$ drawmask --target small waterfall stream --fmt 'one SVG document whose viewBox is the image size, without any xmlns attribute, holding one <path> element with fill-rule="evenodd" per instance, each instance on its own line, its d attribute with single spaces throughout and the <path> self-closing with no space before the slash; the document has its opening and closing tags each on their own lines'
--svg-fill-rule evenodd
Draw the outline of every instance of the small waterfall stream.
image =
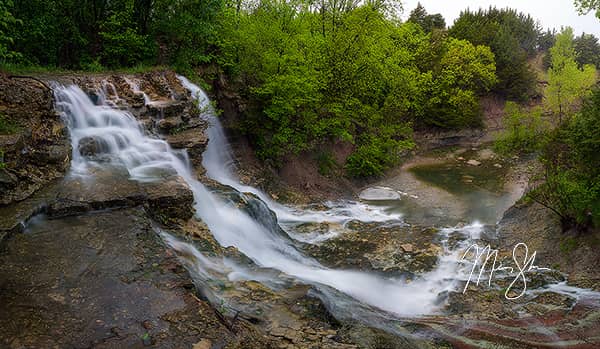
<svg viewBox="0 0 600 349">
<path fill-rule="evenodd" d="M 64 115 L 70 132 L 73 149 L 73 173 L 85 176 L 91 166 L 107 166 L 106 162 L 91 160 L 80 155 L 77 148 L 85 137 L 93 139 L 108 158 L 111 164 L 125 167 L 133 179 L 144 181 L 160 180 L 163 173 L 176 173 L 184 179 L 193 191 L 197 218 L 205 222 L 218 243 L 225 247 L 234 246 L 260 267 L 275 269 L 287 275 L 322 290 L 329 304 L 334 304 L 338 307 L 359 302 L 370 312 L 381 312 L 400 317 L 429 314 L 442 307 L 445 292 L 456 288 L 458 281 L 458 252 L 447 251 L 433 271 L 426 273 L 411 281 L 358 270 L 340 270 L 326 267 L 297 249 L 293 242 L 283 236 L 268 218 L 254 217 L 214 194 L 194 176 L 185 151 L 175 151 L 164 140 L 153 138 L 147 135 L 138 121 L 127 111 L 116 109 L 103 99 L 96 106 L 78 86 L 55 87 L 57 107 Z M 237 190 L 242 194 L 248 192 L 255 194 L 276 214 L 278 222 L 289 232 L 295 225 L 304 222 L 335 222 L 344 223 L 354 219 L 369 222 L 388 222 L 401 225 L 401 216 L 397 214 L 387 214 L 384 208 L 371 206 L 357 202 L 329 203 L 329 210 L 323 211 L 304 210 L 284 206 L 275 202 L 260 190 L 240 183 L 233 173 L 233 159 L 221 126 L 210 107 L 208 99 L 202 90 L 181 76 L 182 84 L 190 90 L 204 110 L 203 115 L 210 123 L 208 131 L 210 139 L 203 163 L 210 177 Z M 219 269 L 191 245 L 168 237 L 167 241 L 176 249 L 187 249 L 199 257 L 195 259 L 199 270 Z M 476 224 L 459 230 L 465 234 L 478 235 L 482 229 L 481 225 Z M 344 309 L 348 313 L 352 313 L 352 309 Z"/>
</svg>

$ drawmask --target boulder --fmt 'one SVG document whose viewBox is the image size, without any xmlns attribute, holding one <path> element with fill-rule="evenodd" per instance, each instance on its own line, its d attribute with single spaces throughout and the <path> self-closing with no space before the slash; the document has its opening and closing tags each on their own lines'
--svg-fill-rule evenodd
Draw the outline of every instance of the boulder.
<svg viewBox="0 0 600 349">
<path fill-rule="evenodd" d="M 179 219 L 184 220 L 188 220 L 193 216 L 194 212 L 193 206 L 194 200 L 193 194 L 186 182 L 180 176 L 172 176 L 163 182 L 157 183 L 146 183 L 142 185 L 146 195 L 146 207 L 153 217 L 162 223 L 169 225 Z"/>
<path fill-rule="evenodd" d="M 159 132 L 166 134 L 171 133 L 173 133 L 183 125 L 183 122 L 181 118 L 177 116 L 178 117 L 171 117 L 163 119 L 160 120 L 157 125 Z"/>
<path fill-rule="evenodd" d="M 78 144 L 78 149 L 79 153 L 83 156 L 90 157 L 97 155 L 103 152 L 103 147 L 100 141 L 95 137 L 91 136 L 89 137 L 85 137 L 81 139 Z"/>
<path fill-rule="evenodd" d="M 372 187 L 365 189 L 358 195 L 361 200 L 374 201 L 397 200 L 402 199 L 399 192 L 390 188 L 386 187 L 381 187 Z"/>
<path fill-rule="evenodd" d="M 187 149 L 191 161 L 196 165 L 201 165 L 202 159 L 202 155 L 208 143 L 208 139 L 203 128 L 191 128 L 181 132 L 166 136 L 166 140 L 173 148 L 180 149 Z"/>
</svg>

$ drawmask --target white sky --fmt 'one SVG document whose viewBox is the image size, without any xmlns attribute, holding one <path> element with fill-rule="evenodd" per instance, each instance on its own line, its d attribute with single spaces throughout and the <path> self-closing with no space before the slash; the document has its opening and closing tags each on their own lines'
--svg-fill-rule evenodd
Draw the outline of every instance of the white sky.
<svg viewBox="0 0 600 349">
<path fill-rule="evenodd" d="M 514 8 L 522 12 L 530 14 L 534 19 L 539 20 L 544 29 L 549 28 L 555 28 L 560 31 L 561 26 L 570 26 L 574 29 L 576 36 L 582 32 L 591 33 L 600 38 L 600 19 L 596 18 L 593 12 L 583 16 L 579 16 L 573 3 L 573 0 L 499 0 L 495 1 L 483 0 L 404 0 L 402 3 L 404 7 L 404 13 L 403 18 L 407 18 L 419 1 L 425 8 L 429 14 L 441 13 L 444 17 L 448 26 L 451 26 L 454 21 L 458 16 L 461 10 L 468 8 L 475 10 L 481 7 L 486 9 L 491 5 L 501 8 L 507 7 Z"/>
</svg>

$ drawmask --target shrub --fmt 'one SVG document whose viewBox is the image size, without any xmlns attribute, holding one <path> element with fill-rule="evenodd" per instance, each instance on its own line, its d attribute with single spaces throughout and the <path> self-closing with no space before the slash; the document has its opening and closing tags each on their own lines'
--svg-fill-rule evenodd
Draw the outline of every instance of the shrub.
<svg viewBox="0 0 600 349">
<path fill-rule="evenodd" d="M 542 143 L 545 128 L 542 122 L 542 109 L 538 107 L 528 111 L 524 110 L 517 104 L 513 102 L 507 102 L 505 108 L 503 121 L 505 129 L 499 136 L 494 145 L 496 151 L 501 154 L 522 153 L 530 153 L 540 150 Z"/>
</svg>

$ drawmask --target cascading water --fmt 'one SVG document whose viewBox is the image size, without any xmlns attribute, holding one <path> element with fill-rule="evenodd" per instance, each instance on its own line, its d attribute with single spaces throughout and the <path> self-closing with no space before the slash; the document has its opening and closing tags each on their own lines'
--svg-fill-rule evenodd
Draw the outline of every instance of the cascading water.
<svg viewBox="0 0 600 349">
<path fill-rule="evenodd" d="M 278 270 L 292 277 L 321 289 L 326 297 L 339 297 L 345 295 L 363 304 L 369 309 L 378 309 L 397 316 L 406 316 L 429 313 L 440 307 L 440 294 L 457 286 L 448 280 L 449 276 L 456 273 L 458 254 L 449 254 L 443 258 L 436 269 L 410 282 L 399 278 L 385 277 L 361 271 L 332 269 L 323 266 L 317 261 L 305 255 L 277 231 L 278 227 L 260 222 L 212 193 L 193 176 L 185 151 L 175 151 L 163 140 L 151 138 L 144 134 L 141 126 L 129 112 L 112 108 L 107 105 L 95 105 L 78 86 L 56 87 L 57 106 L 67 121 L 74 151 L 73 158 L 73 169 L 80 174 L 85 173 L 91 166 L 105 166 L 106 162 L 96 162 L 80 156 L 77 150 L 82 139 L 89 137 L 102 146 L 102 150 L 113 164 L 124 166 L 129 172 L 131 177 L 138 180 L 159 180 L 164 173 L 176 173 L 184 179 L 193 191 L 197 217 L 206 223 L 216 240 L 224 247 L 233 246 L 250 258 L 260 267 Z M 209 111 L 210 126 L 209 131 L 210 141 L 204 157 L 204 164 L 211 177 L 240 191 L 254 193 L 266 202 L 276 213 L 279 220 L 288 222 L 307 221 L 334 221 L 343 222 L 356 218 L 367 221 L 398 221 L 398 215 L 386 215 L 384 210 L 377 210 L 357 203 L 341 204 L 325 212 L 303 212 L 282 206 L 274 202 L 259 190 L 239 183 L 232 174 L 233 161 L 221 127 L 214 115 Z M 182 83 L 198 97 L 203 106 L 207 106 L 208 100 L 198 87 L 181 77 Z M 176 249 L 181 249 L 182 244 L 174 240 L 167 240 Z M 329 299 L 327 303 L 344 304 L 337 299 Z M 206 258 L 196 258 L 198 263 L 207 262 Z M 196 253 L 202 255 L 191 245 L 186 245 Z M 481 230 L 481 226 L 473 226 L 474 230 Z M 210 265 L 200 270 L 212 269 Z"/>
<path fill-rule="evenodd" d="M 358 202 L 346 201 L 335 203 L 326 203 L 329 209 L 325 211 L 300 210 L 284 206 L 274 201 L 267 195 L 257 188 L 242 184 L 235 174 L 235 164 L 230 147 L 221 124 L 213 110 L 208 97 L 204 91 L 184 77 L 178 76 L 182 84 L 197 100 L 203 116 L 209 123 L 208 133 L 209 143 L 203 157 L 203 166 L 206 170 L 209 177 L 223 184 L 228 185 L 241 192 L 249 192 L 255 194 L 275 212 L 279 221 L 284 227 L 307 222 L 316 222 L 345 223 L 351 220 L 357 220 L 365 222 L 381 222 L 400 223 L 402 218 L 401 214 L 386 212 L 385 208 L 372 206 Z"/>
</svg>

